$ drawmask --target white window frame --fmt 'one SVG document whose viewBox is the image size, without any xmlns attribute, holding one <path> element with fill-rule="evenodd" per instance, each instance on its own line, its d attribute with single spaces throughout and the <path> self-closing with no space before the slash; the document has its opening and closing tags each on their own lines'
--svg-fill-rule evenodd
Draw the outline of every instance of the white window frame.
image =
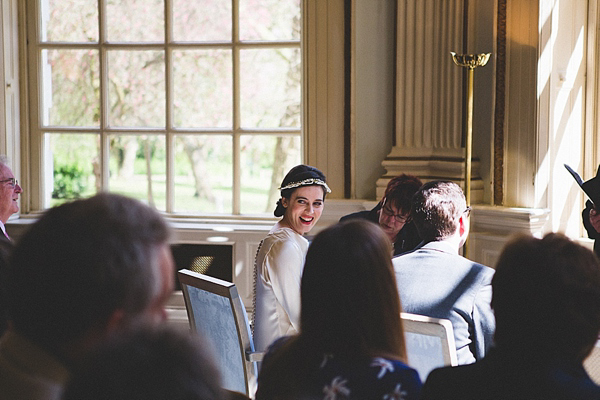
<svg viewBox="0 0 600 400">
<path fill-rule="evenodd" d="M 28 176 L 44 177 L 44 134 L 56 132 L 65 133 L 95 133 L 100 135 L 100 157 L 102 168 L 102 188 L 107 191 L 109 172 L 108 167 L 109 135 L 117 133 L 134 134 L 156 134 L 165 137 L 167 160 L 167 184 L 166 213 L 174 213 L 174 139 L 176 134 L 231 134 L 233 145 L 232 215 L 241 218 L 241 192 L 240 139 L 242 135 L 299 136 L 304 149 L 304 132 L 305 118 L 301 116 L 301 126 L 297 128 L 248 129 L 240 126 L 240 51 L 244 49 L 262 49 L 283 48 L 302 49 L 305 32 L 298 41 L 240 41 L 238 20 L 239 10 L 239 0 L 232 0 L 232 42 L 177 43 L 171 41 L 171 23 L 168 12 L 172 0 L 165 0 L 165 28 L 167 35 L 165 43 L 121 43 L 115 44 L 105 43 L 104 14 L 105 0 L 99 0 L 99 31 L 100 37 L 98 43 L 85 43 L 68 44 L 40 42 L 39 4 L 38 0 L 33 0 L 24 6 L 26 15 L 28 44 L 27 54 L 29 98 L 28 110 L 29 144 L 27 151 Z M 233 109 L 232 128 L 224 129 L 191 129 L 174 127 L 172 123 L 172 97 L 173 67 L 169 56 L 175 49 L 198 49 L 225 49 L 231 51 L 233 68 Z M 99 51 L 101 63 L 100 82 L 101 92 L 100 103 L 102 117 L 98 128 L 46 126 L 42 125 L 40 84 L 41 80 L 41 49 L 69 49 L 71 48 L 84 49 L 93 49 Z M 166 123 L 164 128 L 112 128 L 108 126 L 108 97 L 106 52 L 116 49 L 129 49 L 141 48 L 145 50 L 159 50 L 165 52 L 166 96 Z M 41 211 L 44 207 L 44 195 L 46 191 L 44 179 L 30 180 L 26 188 L 28 204 L 24 211 L 29 212 Z M 230 218 L 232 214 L 210 215 L 215 218 Z M 306 84 L 302 83 L 302 97 L 304 100 Z M 302 1 L 302 8 L 306 6 L 306 1 Z"/>
<path fill-rule="evenodd" d="M 343 198 L 344 190 L 344 162 L 342 148 L 343 144 L 344 114 L 344 65 L 343 45 L 340 41 L 344 36 L 344 0 L 302 0 L 303 14 L 303 102 L 303 126 L 305 131 L 303 143 L 303 155 L 305 163 L 316 166 L 326 174 L 333 192 L 327 199 Z M 0 152 L 7 155 L 12 163 L 13 172 L 17 175 L 24 190 L 21 196 L 20 212 L 10 217 L 13 224 L 20 218 L 35 219 L 42 210 L 42 189 L 39 180 L 42 162 L 40 141 L 31 133 L 30 121 L 37 121 L 37 110 L 31 110 L 30 103 L 36 99 L 39 93 L 28 85 L 27 76 L 33 70 L 27 56 L 27 38 L 32 19 L 27 13 L 26 2 L 17 0 L 3 0 L 0 24 L 3 31 L 2 54 L 0 65 L 5 103 L 4 119 L 0 120 Z M 239 216 L 234 216 L 234 220 L 241 220 Z"/>
</svg>

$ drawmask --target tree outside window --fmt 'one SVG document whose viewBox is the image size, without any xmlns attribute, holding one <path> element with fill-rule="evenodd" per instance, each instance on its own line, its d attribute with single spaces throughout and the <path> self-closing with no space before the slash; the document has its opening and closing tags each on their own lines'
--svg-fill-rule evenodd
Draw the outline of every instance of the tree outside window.
<svg viewBox="0 0 600 400">
<path fill-rule="evenodd" d="M 30 40 L 30 56 L 38 60 L 39 72 L 31 80 L 39 89 L 40 121 L 33 131 L 40 136 L 43 149 L 46 207 L 107 190 L 135 197 L 169 213 L 194 214 L 259 214 L 272 211 L 278 194 L 277 188 L 288 169 L 302 161 L 302 113 L 301 0 L 39 0 L 35 9 L 40 28 L 34 43 Z"/>
</svg>

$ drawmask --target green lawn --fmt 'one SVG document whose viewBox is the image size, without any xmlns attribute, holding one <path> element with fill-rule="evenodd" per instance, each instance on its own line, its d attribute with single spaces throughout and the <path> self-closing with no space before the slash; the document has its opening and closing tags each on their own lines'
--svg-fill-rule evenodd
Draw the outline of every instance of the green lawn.
<svg viewBox="0 0 600 400">
<path fill-rule="evenodd" d="M 175 181 L 175 195 L 174 202 L 175 212 L 196 215 L 200 215 L 204 213 L 217 214 L 232 214 L 232 191 L 231 186 L 212 186 L 213 193 L 216 198 L 216 203 L 212 203 L 203 198 L 194 197 L 195 191 L 193 179 L 187 176 L 176 176 Z M 265 182 L 257 178 L 257 182 L 249 182 L 242 188 L 241 199 L 241 209 L 247 213 L 264 213 L 268 194 L 268 190 L 260 188 L 265 186 Z M 147 179 L 145 175 L 134 175 L 131 179 L 121 178 L 114 178 L 110 180 L 110 191 L 132 197 L 148 203 Z M 166 211 L 166 181 L 164 175 L 154 175 L 152 181 L 152 190 L 155 207 L 159 210 Z M 94 194 L 94 184 L 89 184 L 87 190 L 81 194 L 81 197 L 88 197 Z M 51 206 L 61 204 L 72 199 L 52 199 Z M 270 207 L 268 212 L 270 215 Z"/>
</svg>

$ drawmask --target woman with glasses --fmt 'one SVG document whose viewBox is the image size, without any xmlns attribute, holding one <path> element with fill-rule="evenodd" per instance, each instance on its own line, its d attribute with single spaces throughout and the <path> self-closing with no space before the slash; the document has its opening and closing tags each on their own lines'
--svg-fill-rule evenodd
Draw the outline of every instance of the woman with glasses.
<svg viewBox="0 0 600 400">
<path fill-rule="evenodd" d="M 316 168 L 305 165 L 298 165 L 290 170 L 284 178 L 280 188 L 281 197 L 274 212 L 275 217 L 283 217 L 275 225 L 259 246 L 255 261 L 254 280 L 254 309 L 252 326 L 254 343 L 257 351 L 264 351 L 277 337 L 298 333 L 300 306 L 300 281 L 306 252 L 310 243 L 304 236 L 316 225 L 323 211 L 325 196 L 330 191 L 323 173 Z"/>
<path fill-rule="evenodd" d="M 402 174 L 390 180 L 386 188 L 385 194 L 382 199 L 376 207 L 369 211 L 362 211 L 342 217 L 341 221 L 358 218 L 365 219 L 378 224 L 384 231 L 392 243 L 394 248 L 393 255 L 396 256 L 413 250 L 420 244 L 421 238 L 415 226 L 410 217 L 412 195 L 413 196 L 423 184 L 417 176 Z"/>
</svg>

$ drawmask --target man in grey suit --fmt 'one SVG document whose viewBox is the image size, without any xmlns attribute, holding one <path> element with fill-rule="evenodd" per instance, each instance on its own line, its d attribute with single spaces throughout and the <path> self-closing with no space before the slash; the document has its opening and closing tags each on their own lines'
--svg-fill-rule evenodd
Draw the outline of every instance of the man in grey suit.
<svg viewBox="0 0 600 400">
<path fill-rule="evenodd" d="M 491 296 L 491 281 L 494 273 L 493 269 L 471 261 L 459 255 L 459 250 L 466 240 L 469 232 L 469 219 L 470 211 L 461 188 L 455 183 L 447 181 L 433 181 L 422 186 L 414 196 L 411 215 L 423 242 L 415 251 L 395 257 L 393 261 L 399 293 L 404 311 L 436 318 L 449 319 L 453 326 L 459 364 L 468 364 L 483 358 L 492 341 L 495 327 L 494 316 L 490 306 Z"/>
</svg>

